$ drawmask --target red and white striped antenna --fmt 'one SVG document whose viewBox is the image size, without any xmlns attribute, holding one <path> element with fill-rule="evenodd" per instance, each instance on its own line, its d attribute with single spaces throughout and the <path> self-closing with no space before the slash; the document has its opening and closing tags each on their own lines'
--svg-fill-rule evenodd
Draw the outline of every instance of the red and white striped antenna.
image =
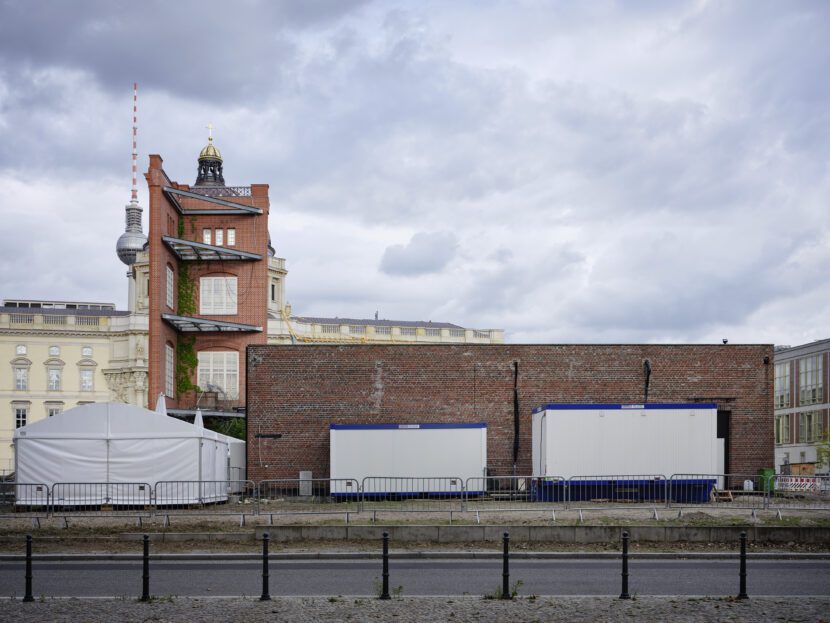
<svg viewBox="0 0 830 623">
<path fill-rule="evenodd" d="M 137 203 L 138 199 L 137 178 L 137 83 L 134 83 L 133 117 L 132 138 L 132 177 L 131 202 Z"/>
<path fill-rule="evenodd" d="M 133 114 L 132 170 L 131 202 L 125 206 L 126 227 L 124 233 L 119 238 L 116 246 L 116 250 L 120 260 L 126 265 L 131 266 L 136 262 L 137 254 L 143 250 L 147 242 L 147 238 L 142 231 L 142 210 L 138 203 L 137 174 L 137 83 L 134 83 Z M 133 274 L 129 271 L 128 276 Z"/>
</svg>

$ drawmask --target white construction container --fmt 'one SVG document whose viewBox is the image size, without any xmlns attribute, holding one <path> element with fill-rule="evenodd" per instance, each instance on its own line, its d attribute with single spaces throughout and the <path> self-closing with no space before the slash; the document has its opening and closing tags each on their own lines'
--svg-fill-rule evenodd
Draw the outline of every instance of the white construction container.
<svg viewBox="0 0 830 623">
<path fill-rule="evenodd" d="M 335 479 L 352 479 L 360 485 L 366 478 L 370 491 L 364 490 L 364 494 L 460 494 L 467 478 L 480 478 L 485 475 L 487 456 L 487 429 L 485 423 L 457 424 L 330 424 L 330 478 Z M 332 494 L 355 493 L 340 480 L 332 484 Z"/>
<path fill-rule="evenodd" d="M 659 474 L 668 478 L 675 474 L 722 474 L 724 467 L 724 439 L 717 439 L 717 410 L 715 404 L 549 404 L 536 408 L 532 415 L 532 460 L 534 476 L 549 477 L 636 475 Z"/>
</svg>

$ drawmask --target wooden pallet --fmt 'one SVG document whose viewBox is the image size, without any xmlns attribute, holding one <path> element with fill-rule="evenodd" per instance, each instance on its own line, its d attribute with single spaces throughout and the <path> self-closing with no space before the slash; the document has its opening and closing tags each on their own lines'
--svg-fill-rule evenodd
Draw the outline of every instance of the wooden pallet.
<svg viewBox="0 0 830 623">
<path fill-rule="evenodd" d="M 733 502 L 734 500 L 733 491 L 729 490 L 720 490 L 714 487 L 711 492 L 711 498 L 713 502 Z"/>
</svg>

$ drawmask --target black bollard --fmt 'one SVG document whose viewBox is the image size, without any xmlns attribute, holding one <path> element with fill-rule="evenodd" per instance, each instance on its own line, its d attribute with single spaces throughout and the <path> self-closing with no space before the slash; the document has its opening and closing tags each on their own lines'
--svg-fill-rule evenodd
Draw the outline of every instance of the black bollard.
<svg viewBox="0 0 830 623">
<path fill-rule="evenodd" d="M 32 535 L 26 535 L 26 552 L 25 575 L 25 595 L 22 602 L 30 602 L 35 601 L 32 592 Z"/>
<path fill-rule="evenodd" d="M 736 599 L 748 599 L 748 596 L 746 588 L 746 578 L 747 574 L 746 569 L 746 549 L 747 533 L 743 530 L 740 534 L 740 569 L 739 574 L 740 580 L 739 593 Z"/>
<path fill-rule="evenodd" d="M 142 587 L 142 592 L 141 601 L 149 601 L 150 597 L 149 590 L 149 582 L 150 578 L 149 573 L 149 537 L 146 533 L 143 537 L 143 564 Z"/>
<path fill-rule="evenodd" d="M 269 562 L 268 558 L 269 554 L 269 533 L 264 533 L 262 540 L 263 541 L 262 548 L 262 594 L 259 601 L 266 601 L 271 600 L 269 589 Z"/>
<path fill-rule="evenodd" d="M 379 598 L 382 600 L 390 600 L 389 587 L 389 576 L 388 555 L 389 533 L 384 531 L 383 536 L 382 571 L 382 591 Z"/>
<path fill-rule="evenodd" d="M 629 592 L 629 588 L 628 584 L 629 580 L 628 559 L 629 533 L 625 530 L 622 534 L 622 589 L 619 599 L 631 599 Z"/>
<path fill-rule="evenodd" d="M 509 532 L 504 532 L 503 537 L 503 565 L 502 592 L 501 599 L 512 599 L 512 596 L 510 592 L 509 581 Z"/>
</svg>

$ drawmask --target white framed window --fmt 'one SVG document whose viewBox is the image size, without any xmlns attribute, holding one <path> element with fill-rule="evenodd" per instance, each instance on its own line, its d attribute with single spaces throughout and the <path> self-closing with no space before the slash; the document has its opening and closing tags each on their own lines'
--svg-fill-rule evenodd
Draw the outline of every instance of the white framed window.
<svg viewBox="0 0 830 623">
<path fill-rule="evenodd" d="M 28 418 L 28 413 L 29 409 L 28 405 L 19 404 L 15 404 L 13 408 L 14 410 L 15 424 L 15 428 L 26 426 Z"/>
<path fill-rule="evenodd" d="M 784 415 L 780 415 L 775 417 L 775 443 L 780 444 L 790 443 L 790 417 L 789 413 Z"/>
<path fill-rule="evenodd" d="M 218 246 L 222 246 L 224 243 L 224 230 L 222 229 L 218 229 L 218 227 L 215 231 L 215 245 Z"/>
<path fill-rule="evenodd" d="M 60 347 L 55 345 L 51 345 L 48 350 L 49 356 L 56 357 L 60 356 Z"/>
<path fill-rule="evenodd" d="M 403 335 L 410 336 L 415 336 L 416 334 L 416 328 L 414 327 L 403 327 L 400 329 L 400 333 L 403 337 Z"/>
<path fill-rule="evenodd" d="M 236 400 L 239 396 L 239 353 L 235 351 L 199 351 L 198 359 L 197 384 L 202 391 L 217 391 L 219 399 Z"/>
<path fill-rule="evenodd" d="M 175 385 L 174 381 L 175 369 L 175 353 L 174 348 L 169 344 L 165 344 L 165 395 L 169 397 L 175 397 Z"/>
<path fill-rule="evenodd" d="M 92 347 L 88 346 L 84 346 L 83 348 L 82 346 L 82 357 L 87 358 L 91 358 L 93 355 L 93 351 Z"/>
<path fill-rule="evenodd" d="M 235 228 L 228 228 L 227 233 L 227 245 L 230 246 L 235 246 Z"/>
<path fill-rule="evenodd" d="M 364 335 L 366 332 L 366 327 L 363 325 L 350 325 L 348 329 L 350 334 L 360 335 Z"/>
<path fill-rule="evenodd" d="M 47 370 L 47 374 L 48 382 L 47 389 L 50 391 L 61 391 L 61 375 L 62 371 L 60 367 L 49 367 Z"/>
<path fill-rule="evenodd" d="M 391 327 L 389 326 L 376 326 L 375 329 L 375 333 L 381 335 L 391 335 Z"/>
<path fill-rule="evenodd" d="M 324 334 L 336 334 L 340 333 L 340 326 L 338 325 L 325 324 L 321 326 L 321 332 Z"/>
<path fill-rule="evenodd" d="M 20 344 L 16 346 L 16 355 L 19 356 L 25 356 L 27 353 L 27 349 L 26 345 Z"/>
<path fill-rule="evenodd" d="M 94 387 L 94 369 L 88 368 L 81 368 L 80 371 L 80 391 L 93 391 Z"/>
<path fill-rule="evenodd" d="M 811 411 L 805 412 L 799 414 L 799 442 L 812 442 L 821 439 L 821 412 L 817 411 Z"/>
<path fill-rule="evenodd" d="M 47 417 L 53 417 L 62 413 L 63 409 L 63 403 L 52 402 L 54 403 L 46 403 L 46 411 Z"/>
<path fill-rule="evenodd" d="M 237 313 L 237 277 L 201 277 L 200 282 L 200 314 L 207 315 L 233 315 Z"/>
<path fill-rule="evenodd" d="M 790 362 L 775 364 L 774 395 L 774 408 L 787 408 L 791 406 L 790 401 Z"/>
<path fill-rule="evenodd" d="M 800 359 L 798 363 L 799 367 L 799 405 L 806 405 L 821 403 L 823 399 L 823 368 L 822 363 L 823 359 L 821 354 L 817 354 Z"/>
<path fill-rule="evenodd" d="M 431 337 L 440 337 L 440 329 L 438 328 L 426 328 L 425 331 L 425 335 Z"/>
<path fill-rule="evenodd" d="M 209 228 L 203 228 L 203 243 L 209 245 L 213 243 L 211 241 L 212 237 L 212 230 Z"/>
<path fill-rule="evenodd" d="M 14 368 L 15 390 L 23 391 L 28 390 L 29 384 L 29 368 L 25 366 L 17 366 Z"/>
<path fill-rule="evenodd" d="M 166 268 L 166 303 L 168 308 L 173 309 L 174 307 L 174 272 L 172 268 L 168 265 Z"/>
</svg>

